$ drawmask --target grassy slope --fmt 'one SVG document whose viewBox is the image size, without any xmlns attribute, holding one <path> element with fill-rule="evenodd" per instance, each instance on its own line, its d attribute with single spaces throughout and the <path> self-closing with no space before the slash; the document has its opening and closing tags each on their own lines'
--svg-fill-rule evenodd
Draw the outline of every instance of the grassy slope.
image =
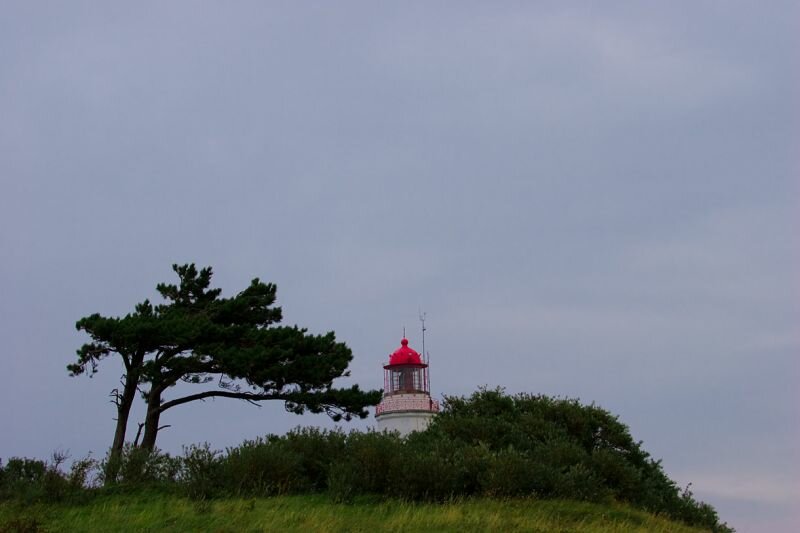
<svg viewBox="0 0 800 533">
<path fill-rule="evenodd" d="M 0 504 L 0 532 L 19 530 L 35 521 L 40 529 L 32 528 L 26 531 L 70 532 L 89 531 L 123 532 L 194 531 L 224 532 L 267 531 L 459 531 L 522 531 L 547 533 L 568 532 L 649 532 L 695 533 L 701 530 L 690 528 L 622 506 L 608 506 L 562 501 L 508 500 L 502 501 L 481 499 L 441 505 L 358 501 L 353 504 L 335 504 L 325 496 L 293 496 L 262 499 L 236 499 L 207 502 L 192 502 L 184 498 L 154 494 L 104 496 L 98 497 L 85 506 L 41 505 L 22 507 L 10 504 Z"/>
</svg>

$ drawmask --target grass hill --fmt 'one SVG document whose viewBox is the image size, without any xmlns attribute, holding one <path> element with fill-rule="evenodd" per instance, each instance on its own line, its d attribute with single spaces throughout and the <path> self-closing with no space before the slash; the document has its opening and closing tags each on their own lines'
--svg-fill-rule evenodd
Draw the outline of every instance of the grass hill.
<svg viewBox="0 0 800 533">
<path fill-rule="evenodd" d="M 694 533 L 706 530 L 694 528 L 621 505 L 603 505 L 574 501 L 518 499 L 501 500 L 481 498 L 440 504 L 413 503 L 391 500 L 377 501 L 358 499 L 348 504 L 337 504 L 325 495 L 280 496 L 269 498 L 237 498 L 197 502 L 178 496 L 144 492 L 139 494 L 111 495 L 96 498 L 86 505 L 38 504 L 30 506 L 0 504 L 0 532 L 141 532 L 193 531 L 222 533 L 271 531 L 376 532 L 452 531 L 462 533 L 472 531 L 519 531 L 549 533 L 568 532 L 609 533 L 645 532 L 650 533 Z"/>
</svg>

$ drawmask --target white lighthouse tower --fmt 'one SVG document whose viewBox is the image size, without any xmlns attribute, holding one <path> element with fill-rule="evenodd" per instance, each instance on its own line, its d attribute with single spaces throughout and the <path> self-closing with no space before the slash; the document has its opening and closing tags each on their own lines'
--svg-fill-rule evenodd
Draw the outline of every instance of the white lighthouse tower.
<svg viewBox="0 0 800 533">
<path fill-rule="evenodd" d="M 400 347 L 390 355 L 388 364 L 384 364 L 384 393 L 381 401 L 376 408 L 376 418 L 379 430 L 397 431 L 403 436 L 415 431 L 420 431 L 427 428 L 434 414 L 439 411 L 439 403 L 430 396 L 430 387 L 428 365 L 424 362 L 419 353 L 409 347 L 407 339 L 403 338 Z"/>
</svg>

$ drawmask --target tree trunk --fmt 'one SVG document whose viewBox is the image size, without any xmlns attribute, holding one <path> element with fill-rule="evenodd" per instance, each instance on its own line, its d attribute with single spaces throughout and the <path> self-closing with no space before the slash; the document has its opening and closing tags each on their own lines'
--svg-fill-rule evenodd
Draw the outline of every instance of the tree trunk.
<svg viewBox="0 0 800 533">
<path fill-rule="evenodd" d="M 159 424 L 161 411 L 161 387 L 153 385 L 147 399 L 147 412 L 145 420 L 145 426 L 144 435 L 140 447 L 144 449 L 152 451 L 155 447 L 156 440 L 159 428 Z"/>
<path fill-rule="evenodd" d="M 121 457 L 124 445 L 126 432 L 131 408 L 136 395 L 139 373 L 138 371 L 129 371 L 126 375 L 122 393 L 117 399 L 117 419 L 115 432 L 104 477 L 106 485 L 115 482 L 119 471 Z"/>
<path fill-rule="evenodd" d="M 126 380 L 123 391 L 118 400 L 117 411 L 117 421 L 115 433 L 111 449 L 112 454 L 119 454 L 123 449 L 130 411 L 135 397 L 136 389 L 136 380 L 126 376 Z"/>
</svg>

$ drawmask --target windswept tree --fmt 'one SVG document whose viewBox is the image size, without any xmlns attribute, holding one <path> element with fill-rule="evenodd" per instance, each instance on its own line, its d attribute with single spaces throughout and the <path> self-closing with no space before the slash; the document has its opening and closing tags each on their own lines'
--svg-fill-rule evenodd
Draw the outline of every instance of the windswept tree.
<svg viewBox="0 0 800 533">
<path fill-rule="evenodd" d="M 76 327 L 92 338 L 77 351 L 78 361 L 67 366 L 72 376 L 96 372 L 100 361 L 116 353 L 124 364 L 121 388 L 112 392 L 117 409 L 117 423 L 111 451 L 112 464 L 123 448 L 130 410 L 138 390 L 146 401 L 147 409 L 141 446 L 151 450 L 155 445 L 162 413 L 171 408 L 197 400 L 218 397 L 250 401 L 281 400 L 291 413 L 324 412 L 336 420 L 367 416 L 367 407 L 380 401 L 380 391 L 362 391 L 357 385 L 343 389 L 332 386 L 336 378 L 349 375 L 347 369 L 353 354 L 344 343 L 336 342 L 334 332 L 315 336 L 296 326 L 277 326 L 282 318 L 281 308 L 275 306 L 276 286 L 254 279 L 246 289 L 230 298 L 222 298 L 220 289 L 210 289 L 212 271 L 209 267 L 198 271 L 193 264 L 172 266 L 179 279 L 178 284 L 158 284 L 157 289 L 165 302 L 156 306 L 147 301 L 137 305 L 134 312 L 120 318 L 94 314 L 78 321 Z M 179 383 L 206 385 L 195 393 L 165 399 L 166 392 Z M 208 388 L 215 381 L 216 388 Z"/>
</svg>

